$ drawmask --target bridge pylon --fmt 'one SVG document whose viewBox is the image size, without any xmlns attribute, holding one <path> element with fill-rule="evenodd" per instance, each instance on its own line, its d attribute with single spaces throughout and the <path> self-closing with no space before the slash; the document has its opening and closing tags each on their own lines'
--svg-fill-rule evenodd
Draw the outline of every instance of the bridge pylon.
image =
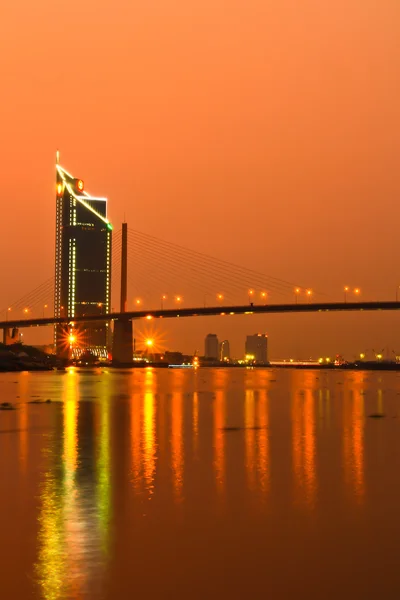
<svg viewBox="0 0 400 600">
<path fill-rule="evenodd" d="M 133 341 L 132 320 L 122 317 L 114 321 L 112 356 L 112 365 L 131 364 L 133 360 Z M 127 309 L 127 251 L 128 229 L 127 223 L 122 223 L 122 230 L 121 265 L 121 284 L 120 307 L 120 312 L 125 313 Z"/>
<path fill-rule="evenodd" d="M 20 341 L 18 328 L 14 327 L 12 328 L 4 328 L 3 331 L 3 344 L 6 345 L 11 345 L 19 342 Z"/>
</svg>

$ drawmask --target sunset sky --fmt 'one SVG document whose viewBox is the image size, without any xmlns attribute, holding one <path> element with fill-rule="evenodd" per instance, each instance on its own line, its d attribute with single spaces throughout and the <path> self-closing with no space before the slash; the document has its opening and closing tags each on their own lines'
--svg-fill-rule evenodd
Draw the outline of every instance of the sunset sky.
<svg viewBox="0 0 400 600">
<path fill-rule="evenodd" d="M 124 217 L 132 228 L 187 247 L 325 292 L 328 300 L 343 299 L 343 285 L 360 286 L 363 299 L 394 299 L 400 280 L 400 206 L 400 4 L 398 0 L 112 0 L 36 0 L 14 0 L 1 5 L 0 67 L 1 81 L 0 140 L 2 229 L 0 237 L 0 310 L 53 275 L 55 223 L 55 150 L 59 148 L 63 166 L 84 180 L 90 193 L 109 197 L 110 218 L 117 232 Z M 400 351 L 400 316 L 390 315 L 311 315 L 238 318 L 230 322 L 214 319 L 168 323 L 164 336 L 168 347 L 203 351 L 203 336 L 210 331 L 231 339 L 235 354 L 242 353 L 245 333 L 268 331 L 272 355 L 276 357 L 341 352 L 351 354 L 379 346 Z"/>
</svg>

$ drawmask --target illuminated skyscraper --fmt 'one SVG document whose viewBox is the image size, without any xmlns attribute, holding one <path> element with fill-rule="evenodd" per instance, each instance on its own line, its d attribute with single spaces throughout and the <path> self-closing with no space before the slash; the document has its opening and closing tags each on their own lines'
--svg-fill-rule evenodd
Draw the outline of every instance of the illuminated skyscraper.
<svg viewBox="0 0 400 600">
<path fill-rule="evenodd" d="M 84 189 L 84 182 L 68 173 L 59 163 L 57 153 L 56 176 L 56 227 L 55 286 L 55 317 L 67 316 L 72 318 L 79 316 L 102 314 L 110 312 L 111 276 L 111 235 L 112 227 L 107 218 L 107 199 L 90 196 Z M 92 321 L 88 323 L 81 323 L 69 328 L 55 326 L 55 341 L 57 354 L 77 358 L 84 352 L 88 351 L 100 358 L 106 358 L 109 344 L 109 323 Z"/>
</svg>

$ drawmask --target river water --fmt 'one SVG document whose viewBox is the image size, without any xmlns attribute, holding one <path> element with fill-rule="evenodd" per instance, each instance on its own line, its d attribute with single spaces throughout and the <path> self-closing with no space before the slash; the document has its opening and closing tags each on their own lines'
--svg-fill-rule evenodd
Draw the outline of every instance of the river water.
<svg viewBox="0 0 400 600">
<path fill-rule="evenodd" d="M 0 374 L 0 401 L 14 403 L 17 410 L 0 412 L 0 597 L 6 599 L 126 599 L 130 598 L 193 599 L 220 598 L 323 599 L 400 598 L 399 541 L 400 537 L 400 376 L 396 373 L 243 369 L 147 370 L 106 370 Z M 370 418 L 378 412 L 383 418 Z"/>
</svg>

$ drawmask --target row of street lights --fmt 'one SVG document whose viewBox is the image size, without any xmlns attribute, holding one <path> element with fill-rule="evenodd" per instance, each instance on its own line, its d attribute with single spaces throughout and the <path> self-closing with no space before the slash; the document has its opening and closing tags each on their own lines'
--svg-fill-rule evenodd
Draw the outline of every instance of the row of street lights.
<svg viewBox="0 0 400 600">
<path fill-rule="evenodd" d="M 9 315 L 11 311 L 12 313 L 12 307 L 8 307 L 5 312 L 6 312 L 6 321 L 8 321 Z M 25 307 L 22 311 L 24 315 L 28 316 L 27 315 L 31 312 L 31 309 L 27 307 Z M 44 304 L 46 305 L 43 305 L 43 310 L 42 315 L 44 319 L 45 316 L 45 311 L 48 307 L 48 304 Z"/>
<path fill-rule="evenodd" d="M 349 293 L 350 294 L 354 294 L 355 297 L 359 297 L 361 293 L 360 287 L 352 288 L 346 285 L 343 289 L 344 295 L 344 302 L 347 303 Z M 252 289 L 248 289 L 248 296 L 249 304 L 253 304 L 257 293 Z M 294 290 L 295 303 L 297 304 L 300 296 L 303 290 L 297 286 Z M 304 294 L 309 302 L 311 302 L 313 291 L 309 289 L 304 290 Z M 164 308 L 164 303 L 169 297 L 164 293 L 160 298 L 162 311 Z M 262 300 L 266 301 L 268 297 L 268 292 L 262 290 L 259 294 Z M 179 305 L 183 300 L 181 295 L 174 296 L 174 301 Z M 221 302 L 224 298 L 223 293 L 216 293 L 216 300 Z M 207 292 L 204 296 L 204 308 L 207 304 L 207 298 L 214 296 Z M 141 299 L 137 298 L 134 303 L 138 309 L 143 303 Z M 400 286 L 396 286 L 396 302 L 399 302 L 399 294 Z M 12 307 L 8 307 L 5 312 L 7 321 L 9 317 L 9 313 L 13 310 Z M 23 314 L 28 315 L 31 311 L 31 309 L 27 307 L 23 309 Z M 45 316 L 45 312 L 48 307 L 48 304 L 44 304 L 42 313 L 43 319 Z M 103 303 L 99 303 L 98 306 L 101 307 Z M 61 307 L 62 310 L 65 307 Z"/>
<path fill-rule="evenodd" d="M 349 286 L 345 286 L 344 289 L 344 301 L 346 304 L 347 300 L 347 294 L 351 291 Z M 361 291 L 360 288 L 356 287 L 357 288 L 354 288 L 353 292 L 356 297 L 360 295 Z"/>
</svg>

